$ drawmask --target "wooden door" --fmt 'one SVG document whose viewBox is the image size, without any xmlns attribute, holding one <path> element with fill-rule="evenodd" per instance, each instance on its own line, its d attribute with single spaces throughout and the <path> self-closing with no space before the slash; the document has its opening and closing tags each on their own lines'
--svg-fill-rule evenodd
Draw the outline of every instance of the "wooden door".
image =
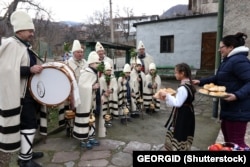
<svg viewBox="0 0 250 167">
<path fill-rule="evenodd" d="M 202 37 L 201 60 L 201 69 L 206 70 L 213 70 L 215 69 L 215 65 L 216 49 L 216 32 L 209 32 L 207 33 L 202 33 Z"/>
</svg>

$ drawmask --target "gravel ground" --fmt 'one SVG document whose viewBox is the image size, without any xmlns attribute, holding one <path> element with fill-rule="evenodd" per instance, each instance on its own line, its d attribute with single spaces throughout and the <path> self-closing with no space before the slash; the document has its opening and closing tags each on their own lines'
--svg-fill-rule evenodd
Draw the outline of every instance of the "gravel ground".
<svg viewBox="0 0 250 167">
<path fill-rule="evenodd" d="M 9 164 L 8 166 L 11 157 L 12 155 L 13 154 L 9 153 L 0 152 L 0 167 L 9 167 Z"/>
</svg>

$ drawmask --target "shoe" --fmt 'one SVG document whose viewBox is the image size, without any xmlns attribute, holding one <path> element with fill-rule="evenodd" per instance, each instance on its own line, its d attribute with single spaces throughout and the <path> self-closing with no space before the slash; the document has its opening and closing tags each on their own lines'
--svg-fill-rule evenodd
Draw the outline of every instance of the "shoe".
<svg viewBox="0 0 250 167">
<path fill-rule="evenodd" d="M 94 139 L 90 139 L 88 140 L 91 145 L 95 146 L 99 146 L 100 144 L 101 143 L 97 140 L 93 138 Z"/>
<path fill-rule="evenodd" d="M 44 154 L 43 152 L 33 152 L 32 157 L 33 161 L 35 159 L 41 158 L 45 155 Z"/>
<path fill-rule="evenodd" d="M 126 118 L 121 118 L 121 124 L 126 125 L 127 121 L 126 123 Z"/>
<path fill-rule="evenodd" d="M 108 128 L 112 127 L 112 122 L 110 121 L 105 121 L 104 125 L 107 129 Z"/>
<path fill-rule="evenodd" d="M 85 142 L 86 141 L 81 141 L 80 145 L 82 148 L 86 148 L 90 150 L 91 149 L 93 148 L 92 143 L 91 145 L 89 141 Z"/>
<path fill-rule="evenodd" d="M 18 162 L 19 167 L 42 167 L 42 166 L 32 160 L 23 160 L 19 159 Z"/>
<path fill-rule="evenodd" d="M 126 118 L 128 122 L 132 122 L 132 120 L 129 116 L 128 118 Z"/>
<path fill-rule="evenodd" d="M 132 112 L 130 116 L 133 118 L 139 118 L 139 116 L 138 112 Z"/>
<path fill-rule="evenodd" d="M 147 114 L 151 114 L 152 113 L 150 109 L 147 108 L 146 111 Z"/>
</svg>

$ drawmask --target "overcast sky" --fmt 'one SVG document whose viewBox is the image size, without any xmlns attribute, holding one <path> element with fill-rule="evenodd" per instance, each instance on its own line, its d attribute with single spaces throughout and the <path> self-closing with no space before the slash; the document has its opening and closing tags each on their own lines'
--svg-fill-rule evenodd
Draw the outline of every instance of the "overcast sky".
<svg viewBox="0 0 250 167">
<path fill-rule="evenodd" d="M 88 17 L 93 16 L 95 11 L 103 11 L 103 9 L 109 9 L 110 0 L 33 0 L 37 2 L 40 2 L 43 7 L 52 11 L 52 16 L 55 21 L 76 21 L 81 22 L 86 21 Z M 134 16 L 141 16 L 142 14 L 149 15 L 161 15 L 165 11 L 174 6 L 178 4 L 188 4 L 188 0 L 112 0 L 112 8 L 113 12 L 119 10 L 120 15 L 125 15 L 123 8 L 133 9 Z M 3 11 L 2 9 L 9 3 L 14 0 L 1 0 L 0 5 L 0 15 L 2 15 Z"/>
</svg>

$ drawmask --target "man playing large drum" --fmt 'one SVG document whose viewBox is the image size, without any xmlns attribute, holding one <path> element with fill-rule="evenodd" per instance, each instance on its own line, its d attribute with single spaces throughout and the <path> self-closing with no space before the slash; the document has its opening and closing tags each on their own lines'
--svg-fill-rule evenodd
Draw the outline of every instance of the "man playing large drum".
<svg viewBox="0 0 250 167">
<path fill-rule="evenodd" d="M 88 66 L 80 75 L 78 84 L 81 102 L 81 103 L 76 109 L 76 115 L 73 130 L 73 137 L 81 141 L 81 147 L 83 148 L 92 149 L 93 146 L 98 145 L 99 145 L 99 140 L 98 142 L 95 138 L 96 134 L 95 128 L 96 130 L 95 123 L 93 120 L 94 118 L 94 112 L 96 105 L 95 99 L 96 97 L 96 90 L 100 88 L 98 80 L 97 68 L 100 63 L 99 57 L 97 53 L 93 51 L 89 54 L 88 61 L 87 59 Z"/>
<path fill-rule="evenodd" d="M 31 95 L 28 86 L 28 81 L 32 74 L 39 74 L 43 69 L 42 65 L 37 65 L 39 59 L 35 53 L 31 49 L 30 44 L 34 36 L 34 30 L 35 28 L 31 17 L 26 13 L 22 11 L 16 11 L 10 16 L 10 21 L 14 28 L 15 36 L 9 38 L 1 45 L 0 50 L 0 101 L 0 151 L 9 152 L 13 152 L 21 149 L 18 158 L 18 165 L 21 167 L 40 167 L 40 165 L 32 160 L 43 156 L 42 152 L 33 153 L 33 142 L 38 125 L 36 116 L 39 106 Z"/>
</svg>

